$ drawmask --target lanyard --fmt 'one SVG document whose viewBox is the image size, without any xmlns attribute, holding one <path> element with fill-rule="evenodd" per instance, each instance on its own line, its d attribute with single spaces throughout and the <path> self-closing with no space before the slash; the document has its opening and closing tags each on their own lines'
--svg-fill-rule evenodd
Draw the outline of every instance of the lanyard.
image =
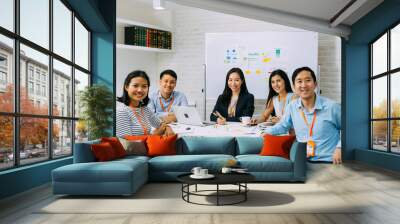
<svg viewBox="0 0 400 224">
<path fill-rule="evenodd" d="M 141 126 L 145 136 L 146 134 L 147 136 L 147 129 L 145 125 L 143 124 L 142 119 L 138 114 L 134 108 L 133 110 L 134 114 L 138 121 Z M 144 116 L 144 114 L 143 107 L 141 107 L 141 114 L 143 118 Z"/>
<path fill-rule="evenodd" d="M 310 125 L 308 123 L 303 110 L 301 108 L 300 112 L 306 125 L 307 125 L 308 128 L 309 126 L 309 136 L 312 137 L 312 131 L 315 123 L 316 117 L 316 111 L 314 108 L 314 112 L 313 119 L 311 124 L 311 128 Z"/>
<path fill-rule="evenodd" d="M 167 107 L 167 111 L 165 108 L 163 103 L 162 102 L 161 96 L 159 99 L 160 103 L 160 104 L 162 108 L 163 111 L 166 112 L 170 112 L 172 104 L 173 104 L 174 100 L 174 96 L 172 94 L 172 98 L 170 102 Z"/>
</svg>

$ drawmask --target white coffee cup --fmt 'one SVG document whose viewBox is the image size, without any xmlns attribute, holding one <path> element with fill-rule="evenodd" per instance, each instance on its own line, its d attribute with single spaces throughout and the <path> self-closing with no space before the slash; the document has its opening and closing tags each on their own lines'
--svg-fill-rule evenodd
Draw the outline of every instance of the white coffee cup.
<svg viewBox="0 0 400 224">
<path fill-rule="evenodd" d="M 207 176 L 208 174 L 208 169 L 201 169 L 200 172 L 200 176 Z"/>
<path fill-rule="evenodd" d="M 200 176 L 198 175 L 202 175 L 201 174 L 202 167 L 195 167 L 193 168 L 192 168 L 191 172 L 195 175 Z"/>
<path fill-rule="evenodd" d="M 229 173 L 233 170 L 231 168 L 227 167 L 222 167 L 222 168 L 221 172 L 224 173 Z"/>
<path fill-rule="evenodd" d="M 243 125 L 249 125 L 251 121 L 251 117 L 247 116 L 242 116 L 244 117 L 240 117 L 240 121 L 241 121 Z"/>
</svg>

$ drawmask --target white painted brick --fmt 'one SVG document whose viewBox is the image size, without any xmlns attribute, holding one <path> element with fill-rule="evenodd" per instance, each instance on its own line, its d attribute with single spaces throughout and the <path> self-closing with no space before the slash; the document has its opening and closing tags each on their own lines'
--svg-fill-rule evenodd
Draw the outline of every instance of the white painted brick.
<svg viewBox="0 0 400 224">
<path fill-rule="evenodd" d="M 175 53 L 169 54 L 165 54 L 161 53 L 157 55 L 158 72 L 164 69 L 169 68 L 176 70 L 179 75 L 177 89 L 186 93 L 187 97 L 196 102 L 198 111 L 204 117 L 204 102 L 201 90 L 204 84 L 204 74 L 203 65 L 205 62 L 205 33 L 214 32 L 248 32 L 267 31 L 290 30 L 296 30 L 296 29 L 240 17 L 187 7 L 183 7 L 173 11 L 172 16 L 174 27 L 174 41 Z M 320 66 L 320 85 L 323 95 L 336 101 L 340 102 L 341 92 L 341 53 L 340 55 L 341 48 L 340 39 L 331 35 L 319 34 L 318 63 Z M 255 114 L 259 114 L 265 109 L 265 100 L 256 100 L 255 105 L 256 109 Z M 206 117 L 208 119 L 216 100 L 207 100 L 206 105 L 207 110 Z"/>
</svg>

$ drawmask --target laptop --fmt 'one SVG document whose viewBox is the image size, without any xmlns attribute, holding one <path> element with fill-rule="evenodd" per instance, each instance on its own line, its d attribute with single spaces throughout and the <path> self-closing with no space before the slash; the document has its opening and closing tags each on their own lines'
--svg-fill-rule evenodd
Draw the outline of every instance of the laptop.
<svg viewBox="0 0 400 224">
<path fill-rule="evenodd" d="M 177 122 L 181 124 L 191 125 L 198 126 L 203 126 L 212 125 L 216 123 L 214 122 L 204 122 L 201 120 L 199 115 L 197 111 L 194 107 L 184 106 L 174 106 L 174 112 L 177 119 Z"/>
</svg>

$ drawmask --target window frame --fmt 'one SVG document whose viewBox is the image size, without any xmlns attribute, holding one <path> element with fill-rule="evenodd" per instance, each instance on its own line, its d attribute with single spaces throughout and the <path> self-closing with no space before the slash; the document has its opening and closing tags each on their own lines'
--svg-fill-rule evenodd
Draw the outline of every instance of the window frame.
<svg viewBox="0 0 400 224">
<path fill-rule="evenodd" d="M 13 0 L 14 19 L 14 30 L 12 31 L 0 26 L 0 35 L 4 36 L 13 40 L 13 57 L 10 71 L 10 75 L 14 77 L 14 112 L 0 112 L 0 116 L 11 116 L 13 119 L 13 149 L 14 157 L 13 166 L 0 168 L 0 172 L 6 170 L 15 169 L 19 167 L 27 166 L 48 161 L 72 156 L 74 151 L 75 135 L 75 124 L 80 118 L 75 116 L 75 108 L 72 106 L 70 115 L 60 116 L 53 115 L 53 70 L 53 60 L 57 60 L 71 67 L 71 102 L 74 106 L 76 93 L 74 88 L 75 76 L 75 69 L 87 74 L 89 78 L 88 86 L 92 85 L 91 53 L 92 43 L 91 44 L 92 31 L 83 20 L 72 8 L 65 0 L 59 0 L 71 13 L 70 23 L 72 28 L 71 33 L 71 58 L 67 59 L 53 51 L 53 31 L 54 33 L 53 25 L 54 21 L 53 12 L 53 0 L 48 0 L 49 6 L 49 48 L 47 49 L 27 39 L 20 35 L 20 0 Z M 22 44 L 48 56 L 48 71 L 46 83 L 42 84 L 41 75 L 44 70 L 40 69 L 39 76 L 39 80 L 36 79 L 37 68 L 33 67 L 33 80 L 30 76 L 30 70 L 31 66 L 27 62 L 26 82 L 32 81 L 34 86 L 34 92 L 36 92 L 35 85 L 40 83 L 40 86 L 45 85 L 45 94 L 48 98 L 48 111 L 46 115 L 20 113 L 20 91 L 21 87 L 20 66 L 21 63 L 20 48 L 21 43 Z M 20 118 L 43 118 L 47 119 L 48 126 L 47 145 L 48 155 L 38 162 L 34 162 L 21 164 L 20 151 Z M 58 120 L 71 122 L 71 139 L 70 143 L 71 153 L 67 155 L 57 156 L 53 155 L 54 151 L 53 143 L 53 123 Z M 88 62 L 89 60 L 88 70 L 75 63 L 75 27 L 74 23 L 76 17 L 88 32 Z M 39 96 L 43 97 L 40 90 Z"/>
<path fill-rule="evenodd" d="M 393 121 L 399 121 L 400 117 L 392 117 L 392 100 L 391 96 L 392 86 L 391 84 L 392 76 L 399 72 L 400 72 L 400 67 L 395 68 L 391 69 L 391 50 L 392 52 L 391 43 L 391 33 L 392 29 L 400 25 L 400 21 L 398 21 L 392 25 L 368 44 L 369 48 L 369 100 L 369 127 L 369 145 L 370 150 L 390 153 L 393 154 L 400 154 L 400 152 L 393 152 L 392 149 L 392 125 L 391 125 Z M 387 113 L 386 118 L 373 118 L 373 95 L 374 91 L 373 81 L 382 77 L 386 77 L 387 95 L 387 103 L 386 107 Z M 374 75 L 373 72 L 373 44 L 377 42 L 382 36 L 387 35 L 387 60 L 386 71 L 382 73 Z M 386 127 L 387 131 L 386 146 L 387 146 L 385 151 L 374 148 L 374 143 L 373 122 L 377 121 L 387 121 Z"/>
</svg>

